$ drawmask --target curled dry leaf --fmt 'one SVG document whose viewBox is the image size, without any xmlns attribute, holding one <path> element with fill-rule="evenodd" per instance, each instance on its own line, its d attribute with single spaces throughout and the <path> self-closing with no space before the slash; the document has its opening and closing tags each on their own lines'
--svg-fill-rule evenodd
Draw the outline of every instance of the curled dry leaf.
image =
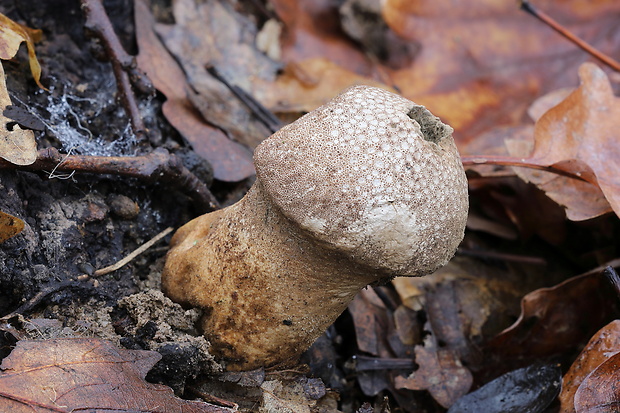
<svg viewBox="0 0 620 413">
<path fill-rule="evenodd" d="M 534 134 L 535 139 L 534 148 L 528 160 L 537 164 L 554 167 L 580 177 L 585 181 L 581 181 L 534 170 L 516 169 L 517 174 L 525 180 L 533 183 L 546 192 L 548 196 L 567 208 L 567 217 L 573 220 L 583 220 L 592 218 L 612 210 L 620 216 L 620 165 L 617 161 L 620 157 L 620 148 L 617 144 L 617 132 L 620 128 L 620 98 L 614 96 L 609 80 L 603 71 L 592 63 L 584 63 L 579 70 L 582 85 L 557 105 L 548 111 L 537 121 Z M 508 142 L 509 151 L 516 156 L 524 155 L 523 150 L 513 142 Z"/>
<path fill-rule="evenodd" d="M 612 356 L 620 352 L 620 320 L 614 320 L 601 329 L 593 336 L 567 372 L 563 379 L 561 393 L 559 397 L 562 413 L 575 413 L 575 406 L 574 404 L 575 394 L 586 377 L 589 374 Z M 580 391 L 583 394 L 585 390 Z"/>
<path fill-rule="evenodd" d="M 620 352 L 617 352 L 595 370 L 587 376 L 579 387 L 575 395 L 575 411 L 578 413 L 610 413 L 620 411 Z"/>
<path fill-rule="evenodd" d="M 40 41 L 42 36 L 41 30 L 33 29 L 17 23 L 0 13 L 0 59 L 7 60 L 12 59 L 17 52 L 21 43 L 25 41 L 27 46 L 30 67 L 34 80 L 40 88 L 47 90 L 40 82 L 41 68 L 36 56 L 34 48 L 34 43 Z"/>
<path fill-rule="evenodd" d="M 562 207 L 570 220 L 577 221 L 585 220 L 611 212 L 612 209 L 598 185 L 585 181 L 532 169 L 513 167 L 517 175 L 526 182 L 531 182 L 544 192 L 546 196 Z M 534 142 L 512 139 L 506 139 L 505 144 L 510 154 L 515 157 L 532 160 L 528 157 L 534 149 Z"/>
<path fill-rule="evenodd" d="M 25 224 L 24 221 L 18 218 L 4 212 L 0 211 L 0 243 L 2 243 L 8 239 L 20 233 L 23 229 Z"/>
<path fill-rule="evenodd" d="M 550 288 L 541 288 L 524 296 L 521 303 L 521 314 L 515 323 L 492 339 L 489 344 L 490 354 L 501 355 L 506 361 L 506 367 L 511 368 L 509 364 L 522 365 L 524 361 L 566 353 L 575 350 L 610 319 L 614 313 L 616 297 L 601 274 L 576 276 Z"/>
<path fill-rule="evenodd" d="M 145 375 L 161 357 L 158 352 L 138 350 L 120 350 L 108 341 L 97 339 L 55 339 L 51 340 L 23 340 L 18 342 L 14 350 L 5 358 L 0 366 L 0 411 L 28 412 L 119 411 L 143 411 L 165 413 L 222 413 L 236 411 L 205 403 L 183 400 L 175 397 L 171 389 L 165 386 L 149 383 L 144 380 Z"/>
<path fill-rule="evenodd" d="M 36 142 L 34 136 L 34 132 L 29 130 L 22 130 L 19 125 L 15 124 L 11 130 L 7 125 L 12 121 L 6 117 L 0 112 L 0 156 L 10 162 L 17 165 L 30 165 L 37 159 L 37 153 Z M 11 102 L 5 80 L 4 71 L 0 62 L 0 107 L 2 110 L 11 104 Z"/>
</svg>

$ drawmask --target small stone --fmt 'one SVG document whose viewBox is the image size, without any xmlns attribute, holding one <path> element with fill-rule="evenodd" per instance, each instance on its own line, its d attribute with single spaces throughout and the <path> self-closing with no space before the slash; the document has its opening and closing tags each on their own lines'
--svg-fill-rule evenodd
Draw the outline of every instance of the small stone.
<svg viewBox="0 0 620 413">
<path fill-rule="evenodd" d="M 93 202 L 89 202 L 86 212 L 83 218 L 85 222 L 95 222 L 102 221 L 106 217 L 108 210 L 106 206 L 98 203 Z"/>
<path fill-rule="evenodd" d="M 108 203 L 113 213 L 120 218 L 126 220 L 130 220 L 136 218 L 140 211 L 138 204 L 128 197 L 124 195 L 114 194 L 108 197 Z"/>
</svg>

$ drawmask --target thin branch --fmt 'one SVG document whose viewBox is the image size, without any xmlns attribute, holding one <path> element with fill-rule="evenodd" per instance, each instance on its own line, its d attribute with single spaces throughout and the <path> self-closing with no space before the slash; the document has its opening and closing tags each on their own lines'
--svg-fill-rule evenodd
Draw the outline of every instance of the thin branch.
<svg viewBox="0 0 620 413">
<path fill-rule="evenodd" d="M 0 158 L 0 169 L 13 169 L 33 171 L 53 171 L 71 173 L 72 171 L 99 174 L 106 174 L 131 177 L 152 183 L 162 183 L 185 193 L 194 201 L 201 212 L 213 211 L 220 208 L 219 203 L 204 182 L 200 180 L 184 166 L 179 158 L 160 147 L 148 155 L 132 157 L 72 155 L 61 155 L 56 148 L 48 148 L 39 151 L 37 159 L 33 164 L 22 166 L 15 165 Z"/>
<path fill-rule="evenodd" d="M 619 62 L 595 48 L 569 31 L 569 30 L 556 21 L 550 16 L 534 7 L 528 0 L 521 0 L 521 9 L 527 12 L 540 20 L 585 51 L 601 61 L 616 71 L 620 71 L 620 62 Z"/>
<path fill-rule="evenodd" d="M 187 390 L 197 396 L 201 398 L 206 402 L 211 404 L 215 404 L 223 407 L 233 409 L 230 411 L 237 411 L 238 408 L 238 404 L 201 391 L 198 389 L 191 386 L 187 386 Z"/>
<path fill-rule="evenodd" d="M 18 314 L 24 314 L 30 311 L 43 301 L 56 292 L 71 288 L 76 288 L 95 291 L 95 287 L 90 283 L 85 283 L 92 278 L 85 275 L 78 276 L 76 280 L 67 280 L 53 285 L 40 291 L 34 296 L 8 315 L 1 317 L 0 320 L 6 320 Z M 152 246 L 168 234 L 173 231 L 173 227 L 169 227 L 164 230 L 119 261 L 114 264 L 95 271 L 93 277 L 104 275 L 117 270 L 125 265 Z"/>
<path fill-rule="evenodd" d="M 580 276 L 596 274 L 596 273 L 600 273 L 604 271 L 609 267 L 616 268 L 620 268 L 620 258 L 616 258 L 603 264 L 588 271 L 584 273 L 580 274 Z"/>
</svg>

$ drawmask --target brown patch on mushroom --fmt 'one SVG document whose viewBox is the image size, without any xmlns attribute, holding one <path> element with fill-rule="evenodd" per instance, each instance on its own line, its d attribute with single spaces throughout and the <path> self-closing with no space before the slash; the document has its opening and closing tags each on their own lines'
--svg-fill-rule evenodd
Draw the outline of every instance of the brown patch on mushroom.
<svg viewBox="0 0 620 413">
<path fill-rule="evenodd" d="M 412 112 L 413 102 L 379 88 L 358 86 L 349 89 L 328 103 L 280 130 L 257 147 L 255 154 L 257 181 L 245 197 L 233 206 L 195 219 L 184 226 L 174 236 L 162 278 L 163 289 L 173 300 L 206 309 L 202 324 L 205 336 L 213 343 L 212 351 L 227 360 L 230 370 L 290 364 L 335 320 L 359 290 L 370 283 L 385 281 L 396 275 L 420 276 L 433 272 L 452 257 L 463 236 L 468 206 L 466 178 L 455 146 L 450 134 L 452 130 L 424 109 Z"/>
</svg>

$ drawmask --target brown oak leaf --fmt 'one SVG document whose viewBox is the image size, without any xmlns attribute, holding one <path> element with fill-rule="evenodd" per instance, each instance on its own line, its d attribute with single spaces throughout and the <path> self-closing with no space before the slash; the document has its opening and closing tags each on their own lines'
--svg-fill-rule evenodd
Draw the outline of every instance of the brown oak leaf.
<svg viewBox="0 0 620 413">
<path fill-rule="evenodd" d="M 174 396 L 172 389 L 162 385 L 148 383 L 144 379 L 145 375 L 161 357 L 159 353 L 151 351 L 118 349 L 109 341 L 91 338 L 74 339 L 20 340 L 13 351 L 5 358 L 0 366 L 0 411 L 20 412 L 70 412 L 79 411 L 184 413 L 220 413 L 236 411 L 205 403 L 183 400 Z"/>
</svg>

